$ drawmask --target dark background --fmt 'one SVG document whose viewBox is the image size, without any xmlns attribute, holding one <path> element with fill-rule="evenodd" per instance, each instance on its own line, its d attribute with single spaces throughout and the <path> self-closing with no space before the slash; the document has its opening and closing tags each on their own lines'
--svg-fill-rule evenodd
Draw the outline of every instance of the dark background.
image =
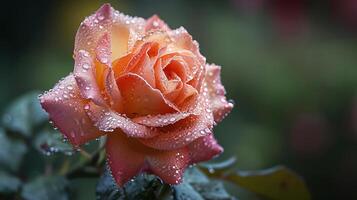
<svg viewBox="0 0 357 200">
<path fill-rule="evenodd" d="M 304 177 L 315 199 L 334 199 L 357 198 L 355 184 L 357 177 L 357 0 L 316 0 L 312 1 L 294 0 L 218 0 L 214 1 L 174 0 L 118 0 L 110 2 L 116 9 L 130 15 L 148 17 L 157 12 L 173 29 L 183 25 L 200 44 L 202 54 L 207 57 L 207 61 L 222 65 L 222 79 L 229 97 L 237 103 L 233 111 L 216 129 L 216 137 L 225 149 L 222 159 L 236 156 L 238 169 L 260 169 L 283 163 Z M 36 90 L 48 90 L 60 79 L 72 71 L 73 67 L 72 53 L 75 33 L 80 22 L 87 16 L 93 13 L 105 1 L 50 1 L 41 0 L 37 1 L 7 1 L 1 3 L 0 72 L 0 109 L 3 110 L 10 101 L 27 91 Z"/>
</svg>

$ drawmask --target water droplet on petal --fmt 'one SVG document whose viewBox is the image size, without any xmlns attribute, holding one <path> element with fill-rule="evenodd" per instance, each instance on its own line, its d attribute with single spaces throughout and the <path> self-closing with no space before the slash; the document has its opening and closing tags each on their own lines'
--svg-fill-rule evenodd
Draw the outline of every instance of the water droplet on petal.
<svg viewBox="0 0 357 200">
<path fill-rule="evenodd" d="M 83 69 L 88 70 L 90 68 L 89 64 L 85 63 L 82 65 L 82 67 Z"/>
</svg>

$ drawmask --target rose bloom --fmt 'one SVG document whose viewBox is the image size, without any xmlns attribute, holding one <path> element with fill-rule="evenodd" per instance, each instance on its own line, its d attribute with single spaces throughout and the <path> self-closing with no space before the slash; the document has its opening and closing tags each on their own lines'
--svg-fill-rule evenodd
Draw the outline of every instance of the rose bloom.
<svg viewBox="0 0 357 200">
<path fill-rule="evenodd" d="M 58 83 L 54 88 L 43 94 L 40 98 L 41 105 L 48 113 L 54 124 L 75 147 L 101 136 L 107 136 L 106 149 L 108 165 L 119 187 L 141 172 L 153 173 L 170 185 L 180 183 L 186 167 L 195 163 L 209 160 L 223 151 L 213 136 L 212 130 L 214 125 L 222 120 L 232 108 L 233 104 L 226 101 L 224 88 L 221 84 L 220 77 L 220 67 L 212 64 L 207 64 L 204 57 L 200 54 L 198 44 L 183 27 L 172 31 L 159 17 L 154 16 L 146 20 L 142 18 L 127 16 L 113 9 L 109 4 L 105 4 L 94 14 L 86 18 L 81 24 L 75 38 L 74 58 L 75 62 L 74 71 Z"/>
</svg>

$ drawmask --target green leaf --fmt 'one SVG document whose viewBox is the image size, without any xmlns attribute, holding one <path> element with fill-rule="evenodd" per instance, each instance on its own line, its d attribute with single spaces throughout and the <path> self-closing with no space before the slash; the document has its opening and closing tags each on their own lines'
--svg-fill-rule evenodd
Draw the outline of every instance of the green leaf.
<svg viewBox="0 0 357 200">
<path fill-rule="evenodd" d="M 124 185 L 124 189 L 126 196 L 126 198 L 131 200 L 142 199 L 142 200 L 147 199 L 157 199 L 157 197 L 161 194 L 158 194 L 163 186 L 164 186 L 160 180 L 154 176 L 152 175 L 144 174 L 140 174 L 134 179 L 130 181 Z"/>
<path fill-rule="evenodd" d="M 73 149 L 72 145 L 63 141 L 63 137 L 61 133 L 55 130 L 48 128 L 44 130 L 43 130 L 37 134 L 37 135 L 33 142 L 34 145 L 37 150 L 47 155 L 51 155 L 53 153 L 61 152 L 67 155 L 72 155 L 73 153 Z"/>
<path fill-rule="evenodd" d="M 214 163 L 206 163 L 200 164 L 200 168 L 208 174 L 212 174 L 213 173 L 217 175 L 220 174 L 220 175 L 231 169 L 236 162 L 236 158 L 234 157 L 232 157 L 222 162 Z"/>
<path fill-rule="evenodd" d="M 32 131 L 34 127 L 47 120 L 48 120 L 48 116 L 42 109 L 38 99 L 38 92 L 33 92 L 26 94 L 13 102 L 6 110 L 2 118 L 2 122 L 5 128 L 10 130 L 14 132 L 18 132 L 25 136 L 30 136 Z"/>
<path fill-rule="evenodd" d="M 232 173 L 227 174 L 224 178 L 235 183 L 240 186 L 266 198 L 274 200 L 307 200 L 311 199 L 310 194 L 303 180 L 296 174 L 290 170 L 282 166 L 278 166 L 273 168 L 265 170 L 255 171 L 239 171 Z"/>
<path fill-rule="evenodd" d="M 133 200 L 158 199 L 162 199 L 163 200 L 171 196 L 172 198 L 171 190 L 167 191 L 164 184 L 157 178 L 155 176 L 146 174 L 141 174 L 127 183 L 122 188 L 118 188 L 116 184 L 108 169 L 106 170 L 101 177 L 97 185 L 96 191 L 97 199 L 106 200 L 116 200 L 120 199 Z"/>
<path fill-rule="evenodd" d="M 16 192 L 19 188 L 21 185 L 21 181 L 16 177 L 11 175 L 4 172 L 0 172 L 0 193 L 7 193 Z"/>
<path fill-rule="evenodd" d="M 96 199 L 105 200 L 117 200 L 124 199 L 125 196 L 124 193 L 123 189 L 119 188 L 118 188 L 113 179 L 113 178 L 110 173 L 109 170 L 105 170 L 105 171 L 99 180 L 96 187 Z"/>
<path fill-rule="evenodd" d="M 0 128 L 0 166 L 6 168 L 11 169 L 9 170 L 15 171 L 18 169 L 22 159 L 27 149 L 26 145 L 24 144 L 20 141 L 16 141 L 9 138 L 8 137 L 3 130 L 3 129 Z"/>
<path fill-rule="evenodd" d="M 230 200 L 235 199 L 235 198 L 228 194 L 223 185 L 223 183 L 215 180 L 211 180 L 203 173 L 196 167 L 192 167 L 187 169 L 184 175 L 184 181 L 185 183 L 189 183 L 196 192 L 200 194 L 203 199 L 208 200 Z M 219 166 L 223 166 L 224 165 L 219 165 Z M 227 163 L 229 162 L 224 162 Z"/>
<path fill-rule="evenodd" d="M 202 196 L 196 191 L 195 190 L 190 184 L 184 182 L 178 185 L 173 186 L 175 193 L 174 191 L 175 196 L 175 200 L 186 200 L 190 199 L 195 200 L 204 200 Z"/>
<path fill-rule="evenodd" d="M 193 188 L 206 200 L 231 200 L 236 199 L 227 193 L 227 192 L 224 187 L 223 183 L 218 181 L 211 181 L 211 182 L 196 184 L 192 184 Z"/>
<path fill-rule="evenodd" d="M 58 176 L 52 176 L 50 177 L 40 177 L 31 182 L 28 183 L 24 185 L 21 195 L 25 200 L 65 200 L 69 199 L 68 186 L 68 182 L 64 177 Z"/>
<path fill-rule="evenodd" d="M 186 169 L 184 176 L 184 181 L 190 183 L 190 184 L 195 183 L 205 183 L 209 182 L 209 180 L 207 176 L 201 172 L 198 168 L 194 167 L 189 167 L 191 168 Z"/>
<path fill-rule="evenodd" d="M 233 200 L 234 198 L 228 194 L 224 188 L 222 183 L 218 181 L 211 181 L 199 170 L 195 167 L 187 169 L 184 176 L 183 183 L 171 186 L 163 183 L 160 179 L 153 175 L 143 174 L 139 175 L 127 183 L 122 188 L 118 188 L 113 179 L 109 171 L 110 170 L 105 171 L 98 183 L 96 189 L 97 199 L 106 200 L 119 200 L 117 199 L 134 200 L 156 199 L 165 200 L 185 200 L 189 199 L 196 200 Z"/>
</svg>

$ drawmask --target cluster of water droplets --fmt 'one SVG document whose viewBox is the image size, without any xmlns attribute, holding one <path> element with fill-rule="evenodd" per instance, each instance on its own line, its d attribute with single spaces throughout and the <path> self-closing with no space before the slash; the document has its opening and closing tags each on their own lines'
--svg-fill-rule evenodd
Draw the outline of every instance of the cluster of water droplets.
<svg viewBox="0 0 357 200">
<path fill-rule="evenodd" d="M 188 155 L 178 151 L 179 152 L 173 153 L 175 152 L 171 152 L 167 155 L 162 156 L 164 157 L 158 157 L 152 156 L 148 157 L 148 161 L 151 169 L 159 173 L 157 174 L 161 179 L 165 180 L 170 177 L 171 179 L 173 176 L 174 184 L 182 183 L 184 169 L 186 168 L 187 162 L 189 158 L 187 157 Z M 168 156 L 170 157 L 172 158 L 168 158 Z"/>
<path fill-rule="evenodd" d="M 117 113 L 117 112 L 104 109 L 98 108 L 99 110 L 95 109 L 91 110 L 89 105 L 87 105 L 83 108 L 87 111 L 88 116 L 92 118 L 96 123 L 96 127 L 101 130 L 107 132 L 113 132 L 115 129 L 120 128 L 125 133 L 130 136 L 137 137 L 147 137 L 153 135 L 153 134 L 151 129 L 142 125 L 135 123 L 124 114 Z"/>
<path fill-rule="evenodd" d="M 75 85 L 70 84 L 74 81 L 72 74 L 70 74 L 70 75 L 66 77 L 61 79 L 54 87 L 54 88 L 47 91 L 44 94 L 40 95 L 39 96 L 40 101 L 41 103 L 45 103 L 45 100 L 54 100 L 59 103 L 70 99 L 77 98 L 78 98 L 77 94 L 75 90 Z"/>
<path fill-rule="evenodd" d="M 211 103 L 211 107 L 215 109 L 215 113 L 214 114 L 217 122 L 224 118 L 228 115 L 230 110 L 233 108 L 234 104 L 235 103 L 231 100 L 227 101 L 226 97 L 225 96 L 226 92 L 224 87 L 221 83 L 220 76 L 220 68 L 212 64 L 212 65 L 216 67 L 212 69 L 207 72 L 205 84 L 205 90 L 207 93 Z"/>
<path fill-rule="evenodd" d="M 135 117 L 134 122 L 144 125 L 152 127 L 163 127 L 168 125 L 173 124 L 191 115 L 191 113 L 175 113 L 171 114 L 166 114 L 150 115 L 143 117 L 136 118 Z"/>
</svg>

